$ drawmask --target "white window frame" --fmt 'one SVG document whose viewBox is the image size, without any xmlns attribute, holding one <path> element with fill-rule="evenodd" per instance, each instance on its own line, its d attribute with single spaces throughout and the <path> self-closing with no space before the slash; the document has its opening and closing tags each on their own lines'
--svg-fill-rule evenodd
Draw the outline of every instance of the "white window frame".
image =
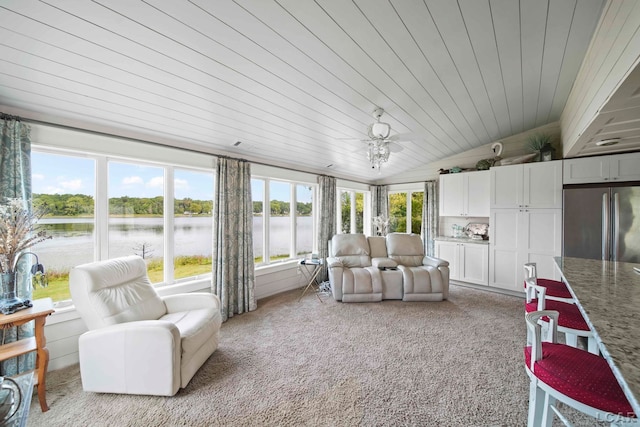
<svg viewBox="0 0 640 427">
<path fill-rule="evenodd" d="M 399 185 L 393 185 L 389 186 L 388 191 L 388 203 L 390 209 L 390 204 L 389 195 L 401 193 L 406 193 L 406 218 L 407 230 L 404 232 L 408 234 L 413 233 L 412 228 L 412 193 L 424 193 L 424 188 L 420 188 L 413 184 L 401 184 Z"/>
</svg>

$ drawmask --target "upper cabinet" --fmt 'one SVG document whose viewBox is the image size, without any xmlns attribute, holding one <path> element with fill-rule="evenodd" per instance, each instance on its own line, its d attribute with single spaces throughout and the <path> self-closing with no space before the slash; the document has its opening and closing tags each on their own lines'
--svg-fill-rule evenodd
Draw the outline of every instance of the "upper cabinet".
<svg viewBox="0 0 640 427">
<path fill-rule="evenodd" d="M 490 183 L 489 171 L 480 171 L 476 172 L 472 172 L 448 174 L 441 175 L 439 181 L 439 210 L 441 216 L 489 217 L 490 213 L 489 205 Z"/>
<path fill-rule="evenodd" d="M 640 180 L 640 152 L 630 153 L 593 157 L 568 159 L 564 160 L 564 173 L 563 180 L 564 184 L 575 184 L 590 183 L 634 181 Z"/>
<path fill-rule="evenodd" d="M 543 162 L 494 167 L 490 169 L 490 190 L 490 208 L 562 208 L 562 161 Z"/>
</svg>

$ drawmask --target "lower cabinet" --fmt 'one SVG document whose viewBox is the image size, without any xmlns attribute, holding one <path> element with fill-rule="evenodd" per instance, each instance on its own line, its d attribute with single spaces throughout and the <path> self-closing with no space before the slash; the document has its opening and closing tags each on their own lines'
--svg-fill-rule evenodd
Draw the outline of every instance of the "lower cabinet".
<svg viewBox="0 0 640 427">
<path fill-rule="evenodd" d="M 436 257 L 449 261 L 450 279 L 453 280 L 483 285 L 488 285 L 488 271 L 489 263 L 488 259 L 489 253 L 489 245 L 481 243 L 463 243 L 447 241 L 435 241 L 435 247 Z"/>
</svg>

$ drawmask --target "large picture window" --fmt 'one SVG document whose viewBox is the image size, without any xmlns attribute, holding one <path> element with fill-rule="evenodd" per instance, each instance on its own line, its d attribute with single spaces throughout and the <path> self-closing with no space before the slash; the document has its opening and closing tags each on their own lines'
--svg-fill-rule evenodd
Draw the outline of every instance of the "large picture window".
<svg viewBox="0 0 640 427">
<path fill-rule="evenodd" d="M 407 192 L 390 192 L 389 197 L 390 231 L 395 232 L 410 233 L 421 234 L 422 216 L 422 207 L 424 191 L 417 191 L 413 192 L 409 191 Z"/>
<path fill-rule="evenodd" d="M 50 297 L 56 302 L 70 299 L 68 284 L 69 271 L 73 266 L 98 260 L 136 254 L 145 259 L 150 280 L 158 284 L 170 284 L 178 281 L 195 280 L 211 274 L 213 187 L 213 170 L 189 169 L 168 164 L 151 164 L 122 160 L 111 160 L 104 156 L 85 153 L 70 154 L 54 151 L 33 149 L 32 155 L 33 206 L 45 213 L 40 222 L 54 238 L 36 245 L 33 249 L 46 269 L 48 287 L 35 286 L 34 298 Z M 167 255 L 172 262 L 167 263 L 165 259 Z"/>
<path fill-rule="evenodd" d="M 254 258 L 257 265 L 266 265 L 293 259 L 311 253 L 314 249 L 315 234 L 314 205 L 316 185 L 255 177 L 252 182 Z"/>
<path fill-rule="evenodd" d="M 95 252 L 95 161 L 89 158 L 33 151 L 31 160 L 32 164 L 32 182 L 33 208 L 45 215 L 39 222 L 53 238 L 35 246 L 30 250 L 37 254 L 41 263 L 46 267 L 48 286 L 44 287 L 34 284 L 33 299 L 50 297 L 55 301 L 71 299 L 68 284 L 69 271 L 73 266 L 94 261 Z"/>
<path fill-rule="evenodd" d="M 338 229 L 341 233 L 364 233 L 365 197 L 365 193 L 351 190 L 339 190 L 340 197 L 339 202 L 339 213 L 338 218 L 339 222 Z"/>
</svg>

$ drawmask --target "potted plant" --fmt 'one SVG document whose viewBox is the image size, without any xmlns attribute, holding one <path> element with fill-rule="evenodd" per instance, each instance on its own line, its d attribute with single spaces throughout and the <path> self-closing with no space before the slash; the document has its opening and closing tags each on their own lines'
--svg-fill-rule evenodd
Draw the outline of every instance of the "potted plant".
<svg viewBox="0 0 640 427">
<path fill-rule="evenodd" d="M 539 133 L 533 135 L 528 138 L 528 146 L 531 151 L 537 154 L 535 161 L 545 161 L 552 160 L 554 148 L 551 145 L 551 136 L 546 134 Z"/>
</svg>

